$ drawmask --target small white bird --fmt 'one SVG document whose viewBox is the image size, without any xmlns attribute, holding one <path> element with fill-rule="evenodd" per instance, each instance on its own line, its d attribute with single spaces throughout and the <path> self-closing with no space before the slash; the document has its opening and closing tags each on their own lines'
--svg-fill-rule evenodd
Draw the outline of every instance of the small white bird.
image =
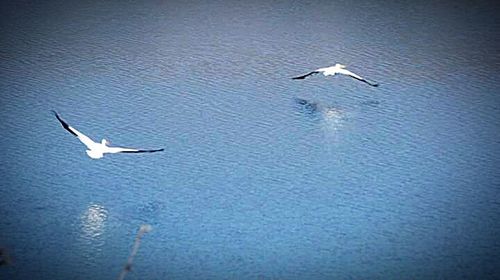
<svg viewBox="0 0 500 280">
<path fill-rule="evenodd" d="M 372 86 L 376 87 L 379 85 L 376 83 L 372 83 L 368 81 L 360 76 L 346 69 L 343 68 L 347 67 L 338 63 L 334 66 L 323 68 L 318 69 L 301 76 L 291 78 L 294 79 L 305 79 L 305 78 L 314 74 L 321 73 L 325 76 L 332 76 L 336 74 L 341 74 L 349 76 L 355 79 L 366 83 Z"/>
<path fill-rule="evenodd" d="M 146 150 L 118 147 L 108 147 L 109 142 L 105 139 L 102 139 L 101 143 L 95 142 L 85 135 L 74 128 L 70 126 L 63 120 L 60 117 L 55 111 L 52 111 L 56 117 L 65 129 L 75 136 L 86 146 L 88 150 L 86 152 L 89 157 L 93 159 L 98 159 L 103 157 L 105 153 L 147 153 L 163 151 L 165 149 Z"/>
</svg>

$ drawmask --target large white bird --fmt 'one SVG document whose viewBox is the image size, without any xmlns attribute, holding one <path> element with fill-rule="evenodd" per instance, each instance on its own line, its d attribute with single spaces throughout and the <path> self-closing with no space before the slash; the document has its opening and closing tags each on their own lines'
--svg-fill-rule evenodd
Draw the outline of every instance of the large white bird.
<svg viewBox="0 0 500 280">
<path fill-rule="evenodd" d="M 320 68 L 316 70 L 310 72 L 306 74 L 301 76 L 294 77 L 291 79 L 305 79 L 305 78 L 314 74 L 321 73 L 325 76 L 332 76 L 336 74 L 341 74 L 346 75 L 355 79 L 363 82 L 375 87 L 379 86 L 378 85 L 377 83 L 372 83 L 368 81 L 360 76 L 344 68 L 347 67 L 338 63 L 333 66 L 324 68 Z"/>
<path fill-rule="evenodd" d="M 86 152 L 88 156 L 94 159 L 98 159 L 103 157 L 105 153 L 147 153 L 163 151 L 164 149 L 145 150 L 128 148 L 118 147 L 112 147 L 108 146 L 109 142 L 105 138 L 99 143 L 92 140 L 87 136 L 70 126 L 63 120 L 60 117 L 55 111 L 52 111 L 58 120 L 62 125 L 65 129 L 75 136 L 86 146 L 88 150 Z"/>
</svg>

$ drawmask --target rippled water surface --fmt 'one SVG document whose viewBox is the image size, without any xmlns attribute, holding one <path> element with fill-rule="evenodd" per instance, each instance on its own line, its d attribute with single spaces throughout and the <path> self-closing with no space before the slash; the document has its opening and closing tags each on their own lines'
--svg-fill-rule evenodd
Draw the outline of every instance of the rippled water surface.
<svg viewBox="0 0 500 280">
<path fill-rule="evenodd" d="M 0 71 L 0 188 L 0 244 L 10 256 L 13 264 L 0 267 L 0 279 L 116 279 L 125 262 L 140 224 L 152 224 L 153 230 L 145 235 L 128 279 L 490 279 L 500 277 L 500 175 L 499 18 L 489 3 L 434 3 L 430 1 L 393 4 L 358 1 L 61 1 L 39 2 L 15 1 L 1 8 Z M 104 137 L 116 145 L 144 148 L 166 148 L 163 153 L 106 155 L 101 161 L 88 158 L 83 145 L 62 128 L 50 112 L 56 109 L 66 121 L 98 142 Z M 381 85 L 377 89 L 347 77 L 314 76 L 304 80 L 290 80 L 294 76 L 337 63 L 345 64 L 351 70 Z"/>
</svg>

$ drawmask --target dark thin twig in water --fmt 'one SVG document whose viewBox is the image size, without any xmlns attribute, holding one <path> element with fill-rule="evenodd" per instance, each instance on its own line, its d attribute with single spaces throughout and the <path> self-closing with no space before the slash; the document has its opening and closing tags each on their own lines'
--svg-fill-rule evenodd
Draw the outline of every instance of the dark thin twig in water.
<svg viewBox="0 0 500 280">
<path fill-rule="evenodd" d="M 127 262 L 125 265 L 118 278 L 118 280 L 123 280 L 128 272 L 131 270 L 134 256 L 136 255 L 139 248 L 141 239 L 144 234 L 152 230 L 152 227 L 149 225 L 142 225 L 139 230 L 135 239 L 135 242 L 131 253 L 128 258 Z"/>
</svg>

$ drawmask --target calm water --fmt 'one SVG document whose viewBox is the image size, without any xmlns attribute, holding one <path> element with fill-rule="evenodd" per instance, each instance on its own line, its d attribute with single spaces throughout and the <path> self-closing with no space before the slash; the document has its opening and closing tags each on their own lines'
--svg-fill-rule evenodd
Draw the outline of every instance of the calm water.
<svg viewBox="0 0 500 280">
<path fill-rule="evenodd" d="M 500 277 L 500 101 L 499 92 L 500 54 L 498 50 L 499 17 L 488 3 L 416 3 L 384 4 L 362 1 L 215 1 L 210 2 L 128 1 L 53 1 L 49 3 L 16 1 L 1 8 L 0 71 L 0 179 L 0 247 L 7 248 L 14 264 L 0 267 L 0 279 L 116 279 L 126 259 L 140 224 L 152 224 L 153 231 L 145 235 L 128 279 L 490 279 Z M 96 161 L 87 157 L 81 144 L 61 127 L 49 110 L 55 109 L 73 126 L 98 141 L 104 137 L 117 145 L 147 148 L 165 148 L 165 153 L 111 155 Z M 293 76 L 338 62 L 348 65 L 351 70 L 381 84 L 377 89 L 345 77 L 314 77 L 301 81 L 290 80 Z"/>
</svg>

